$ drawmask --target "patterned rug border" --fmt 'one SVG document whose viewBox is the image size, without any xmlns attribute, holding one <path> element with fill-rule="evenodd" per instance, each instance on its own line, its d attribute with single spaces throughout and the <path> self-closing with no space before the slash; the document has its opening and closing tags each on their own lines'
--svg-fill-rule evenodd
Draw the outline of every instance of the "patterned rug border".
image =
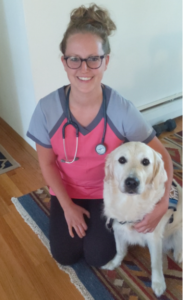
<svg viewBox="0 0 183 300">
<path fill-rule="evenodd" d="M 19 167 L 21 167 L 21 166 L 7 151 L 1 144 L 0 147 L 0 153 L 2 153 L 5 157 L 12 165 L 13 166 L 7 167 L 5 169 L 1 169 L 0 167 L 0 175 L 15 169 Z"/>
</svg>

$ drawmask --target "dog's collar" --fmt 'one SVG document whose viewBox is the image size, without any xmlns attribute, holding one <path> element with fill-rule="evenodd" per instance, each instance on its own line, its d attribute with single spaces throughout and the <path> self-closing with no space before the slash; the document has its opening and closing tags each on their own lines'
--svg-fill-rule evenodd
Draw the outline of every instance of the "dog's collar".
<svg viewBox="0 0 183 300">
<path fill-rule="evenodd" d="M 110 220 L 109 218 L 106 224 L 107 228 L 110 230 L 112 230 L 113 223 L 115 219 L 110 218 Z M 135 221 L 131 221 L 119 222 L 118 223 L 122 225 L 126 224 L 135 223 L 139 222 L 141 220 L 136 220 L 138 221 L 133 222 Z"/>
<path fill-rule="evenodd" d="M 175 181 L 173 180 L 170 191 L 169 200 L 169 205 L 168 209 L 173 209 L 175 211 L 177 210 L 177 206 L 179 197 L 177 186 Z"/>
<path fill-rule="evenodd" d="M 170 191 L 169 200 L 169 204 L 168 209 L 173 209 L 173 211 L 177 211 L 177 207 L 179 196 L 176 182 L 173 180 Z M 112 226 L 114 221 L 115 220 L 111 218 L 107 221 L 107 225 L 106 223 L 108 229 L 112 230 Z M 119 224 L 123 225 L 125 224 L 136 223 L 140 221 L 141 220 L 136 220 L 138 221 L 131 221 L 119 222 Z M 172 214 L 169 220 L 169 223 L 172 223 L 174 219 L 173 214 Z"/>
<path fill-rule="evenodd" d="M 177 211 L 177 207 L 179 196 L 177 185 L 175 181 L 176 180 L 173 180 L 170 191 L 169 204 L 168 209 L 173 209 L 173 211 Z M 174 220 L 174 215 L 172 214 L 169 220 L 169 223 L 172 223 Z"/>
</svg>

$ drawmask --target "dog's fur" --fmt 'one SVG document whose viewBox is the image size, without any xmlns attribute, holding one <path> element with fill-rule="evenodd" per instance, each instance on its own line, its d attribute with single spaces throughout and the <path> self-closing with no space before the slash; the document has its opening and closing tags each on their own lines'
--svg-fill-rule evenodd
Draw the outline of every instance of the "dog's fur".
<svg viewBox="0 0 183 300">
<path fill-rule="evenodd" d="M 179 199 L 176 212 L 169 208 L 165 214 L 155 229 L 152 233 L 138 233 L 133 226 L 135 222 L 142 220 L 144 216 L 152 211 L 154 207 L 164 195 L 165 189 L 164 185 L 167 179 L 167 175 L 165 170 L 163 161 L 160 154 L 155 151 L 145 144 L 138 142 L 129 142 L 117 148 L 108 155 L 105 168 L 104 191 L 104 215 L 109 219 L 114 219 L 113 226 L 116 244 L 117 253 L 113 260 L 103 267 L 105 269 L 113 269 L 120 265 L 127 252 L 127 248 L 129 244 L 138 244 L 142 246 L 148 245 L 151 257 L 152 279 L 152 288 L 156 295 L 160 296 L 166 289 L 162 266 L 162 253 L 163 249 L 167 250 L 174 249 L 174 258 L 179 264 L 182 260 L 182 188 L 176 183 L 178 187 Z M 174 218 L 173 222 L 169 224 L 169 220 L 172 214 Z M 118 222 L 126 222 L 124 225 Z M 118 161 L 121 157 L 121 163 Z"/>
</svg>

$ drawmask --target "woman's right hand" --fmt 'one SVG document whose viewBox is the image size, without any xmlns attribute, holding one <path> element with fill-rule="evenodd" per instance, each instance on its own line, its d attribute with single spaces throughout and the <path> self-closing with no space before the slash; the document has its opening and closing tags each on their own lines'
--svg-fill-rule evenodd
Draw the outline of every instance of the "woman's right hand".
<svg viewBox="0 0 183 300">
<path fill-rule="evenodd" d="M 89 218 L 90 218 L 90 214 L 88 211 L 81 207 L 77 205 L 72 202 L 67 209 L 64 210 L 64 212 L 66 220 L 68 227 L 69 233 L 71 237 L 74 237 L 73 229 L 74 227 L 74 229 L 80 238 L 82 238 L 86 235 L 85 231 L 87 230 L 87 226 L 85 221 L 84 219 L 84 215 L 85 215 Z"/>
<path fill-rule="evenodd" d="M 38 152 L 39 163 L 44 177 L 47 183 L 52 189 L 57 197 L 64 211 L 65 216 L 69 231 L 70 236 L 74 238 L 73 227 L 80 238 L 84 237 L 86 229 L 87 231 L 87 226 L 84 219 L 84 213 L 89 219 L 90 215 L 89 212 L 83 208 L 73 203 L 73 202 L 68 195 L 63 185 L 62 181 L 58 167 L 56 163 L 56 156 L 52 149 L 45 148 L 36 143 L 37 154 Z"/>
</svg>

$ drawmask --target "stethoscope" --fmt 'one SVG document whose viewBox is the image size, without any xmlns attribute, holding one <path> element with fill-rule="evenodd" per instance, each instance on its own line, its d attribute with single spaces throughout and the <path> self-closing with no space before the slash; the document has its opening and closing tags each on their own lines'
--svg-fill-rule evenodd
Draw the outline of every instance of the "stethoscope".
<svg viewBox="0 0 183 300">
<path fill-rule="evenodd" d="M 80 158 L 76 157 L 78 148 L 79 127 L 71 118 L 71 113 L 69 107 L 69 97 L 71 88 L 70 87 L 66 96 L 66 106 L 67 118 L 68 120 L 64 125 L 62 129 L 63 146 L 64 150 L 65 158 L 67 159 L 61 159 L 61 163 L 62 162 L 70 164 L 79 159 Z M 76 130 L 76 144 L 75 153 L 72 161 L 69 161 L 67 156 L 65 142 L 65 130 L 68 125 L 72 125 Z M 98 154 L 101 155 L 105 154 L 107 149 L 106 148 L 105 144 L 104 146 L 104 142 L 106 131 L 107 120 L 106 111 L 106 99 L 104 90 L 102 87 L 103 95 L 103 100 L 102 104 L 104 121 L 104 127 L 102 139 L 101 143 L 97 145 L 95 149 Z"/>
</svg>

